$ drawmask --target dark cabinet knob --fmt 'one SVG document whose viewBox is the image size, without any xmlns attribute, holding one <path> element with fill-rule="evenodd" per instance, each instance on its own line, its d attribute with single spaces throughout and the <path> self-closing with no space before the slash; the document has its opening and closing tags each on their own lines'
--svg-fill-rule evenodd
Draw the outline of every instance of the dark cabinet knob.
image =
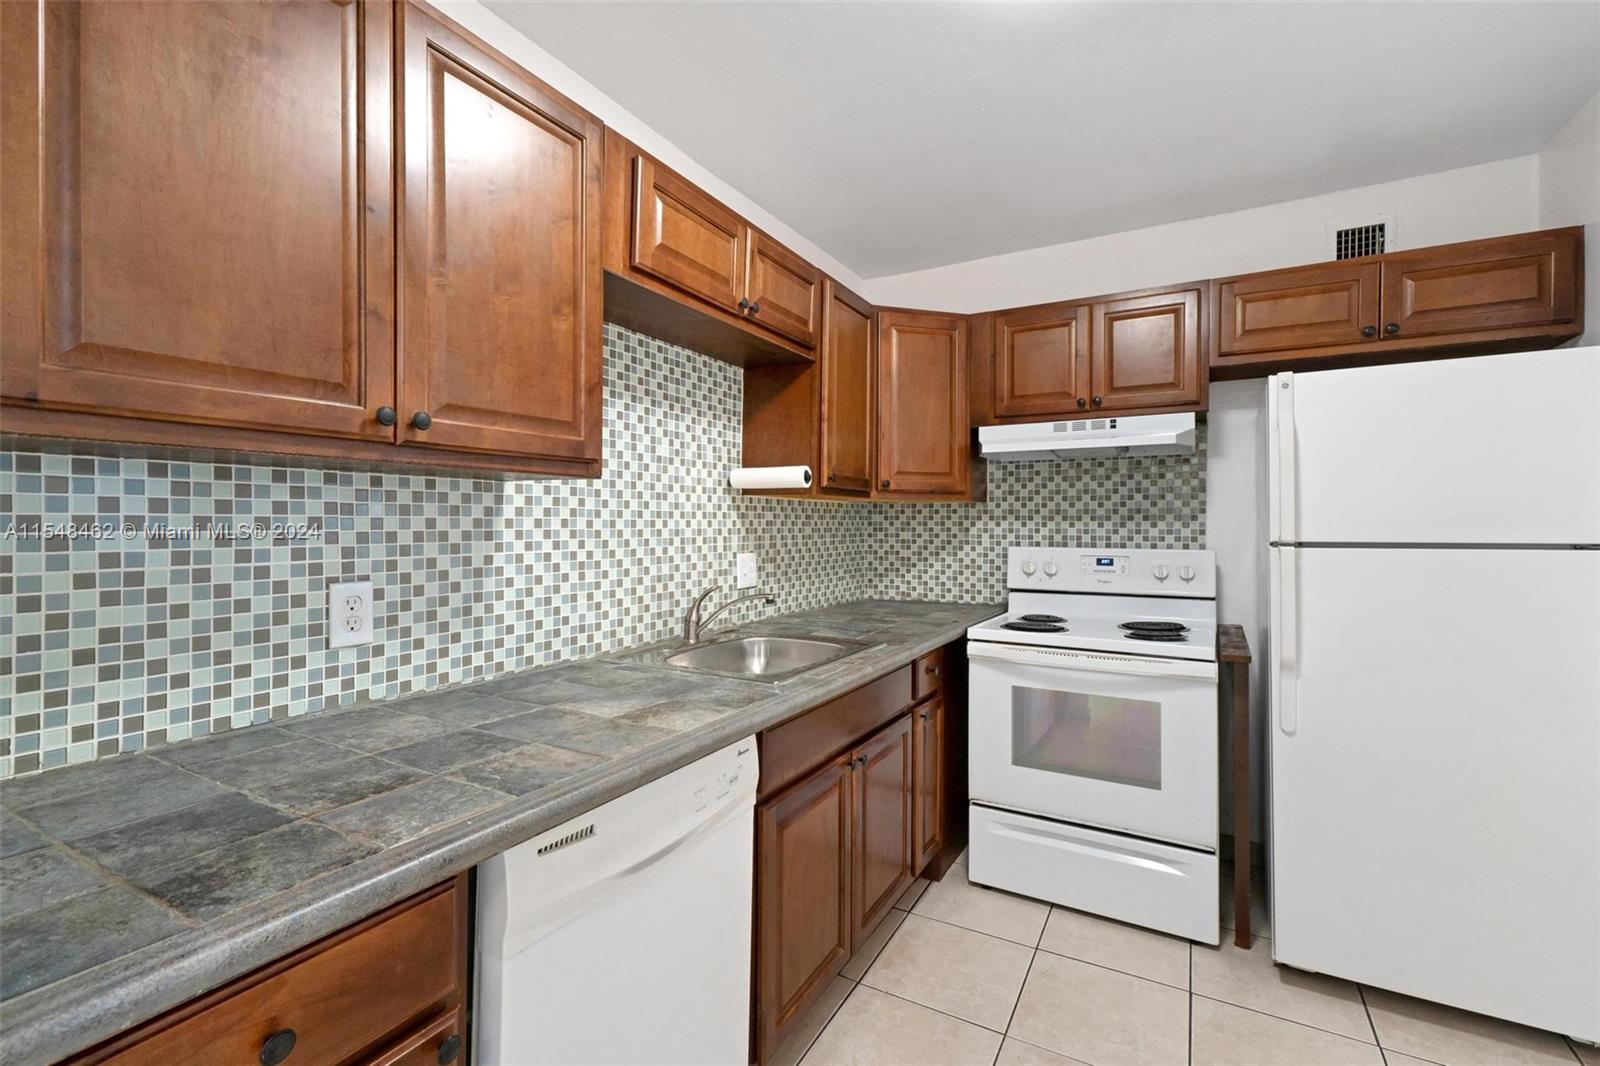
<svg viewBox="0 0 1600 1066">
<path fill-rule="evenodd" d="M 398 417 L 395 408 L 388 406 L 382 406 L 377 409 L 375 417 L 377 422 L 381 425 L 386 426 L 392 426 L 396 424 Z"/>
<path fill-rule="evenodd" d="M 1081 409 L 1086 407 L 1088 401 L 1082 397 L 1076 399 L 1076 406 Z"/>
<path fill-rule="evenodd" d="M 1370 337 L 1375 336 L 1377 332 L 1377 326 L 1369 324 L 1363 327 L 1361 332 L 1363 336 Z"/>
<path fill-rule="evenodd" d="M 440 1066 L 448 1066 L 458 1058 L 461 1050 L 462 1042 L 460 1035 L 451 1033 L 440 1043 L 437 1054 L 437 1061 Z"/>
<path fill-rule="evenodd" d="M 1399 323 L 1392 322 L 1385 325 L 1385 333 L 1391 335 L 1398 333 L 1400 329 Z"/>
<path fill-rule="evenodd" d="M 939 667 L 935 666 L 930 666 L 927 671 L 930 676 L 937 677 L 939 673 Z"/>
<path fill-rule="evenodd" d="M 891 487 L 891 483 L 889 479 L 885 479 L 880 482 L 880 489 L 886 490 Z"/>
<path fill-rule="evenodd" d="M 431 427 L 432 421 L 431 417 L 427 411 L 419 411 L 414 414 L 411 424 L 414 428 L 420 431 L 425 431 Z"/>
<path fill-rule="evenodd" d="M 831 484 L 836 481 L 836 474 L 830 472 L 827 477 L 827 482 Z"/>
<path fill-rule="evenodd" d="M 760 306 L 759 301 L 755 301 L 750 306 L 750 314 L 758 314 L 760 310 Z"/>
<path fill-rule="evenodd" d="M 926 708 L 919 713 L 920 720 L 926 721 L 930 718 L 931 711 Z"/>
<path fill-rule="evenodd" d="M 261 1066 L 276 1066 L 286 1060 L 295 1047 L 297 1037 L 294 1029 L 286 1028 L 270 1034 L 263 1042 L 258 1056 Z"/>
<path fill-rule="evenodd" d="M 738 305 L 739 310 L 744 311 L 748 310 L 750 306 L 750 301 L 746 298 L 740 298 Z"/>
<path fill-rule="evenodd" d="M 1097 407 L 1102 405 L 1102 397 L 1097 395 L 1092 397 L 1092 404 Z"/>
</svg>

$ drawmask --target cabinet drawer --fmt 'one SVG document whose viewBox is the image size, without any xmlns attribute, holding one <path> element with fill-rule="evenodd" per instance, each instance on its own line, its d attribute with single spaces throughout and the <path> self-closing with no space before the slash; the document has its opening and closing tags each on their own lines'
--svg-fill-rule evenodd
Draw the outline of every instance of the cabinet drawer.
<svg viewBox="0 0 1600 1066">
<path fill-rule="evenodd" d="M 421 1025 L 367 1061 L 367 1066 L 451 1066 L 456 1063 L 465 1063 L 469 1060 L 464 1053 L 466 1035 L 462 1029 L 460 1008 L 454 1008 L 444 1014 Z"/>
<path fill-rule="evenodd" d="M 459 1004 L 466 952 L 464 883 L 457 879 L 309 947 L 127 1034 L 77 1061 L 160 1066 L 184 1062 L 253 1063 L 259 1061 L 265 1041 L 276 1033 L 293 1030 L 293 1049 L 289 1062 L 342 1063 L 419 1017 L 434 1017 L 441 1009 Z M 377 1062 L 411 1061 L 380 1057 Z"/>
<path fill-rule="evenodd" d="M 945 658 L 945 649 L 940 648 L 921 657 L 914 663 L 913 688 L 913 699 L 919 701 L 942 691 L 946 675 Z"/>
<path fill-rule="evenodd" d="M 833 755 L 854 745 L 889 721 L 912 702 L 913 667 L 909 665 L 764 732 L 759 736 L 761 769 L 758 795 L 762 800 L 801 777 Z"/>
</svg>

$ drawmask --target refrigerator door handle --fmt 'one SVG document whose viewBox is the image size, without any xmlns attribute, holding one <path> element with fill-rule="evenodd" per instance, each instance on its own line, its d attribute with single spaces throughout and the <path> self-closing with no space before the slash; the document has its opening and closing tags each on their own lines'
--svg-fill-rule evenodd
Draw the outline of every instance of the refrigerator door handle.
<svg viewBox="0 0 1600 1066">
<path fill-rule="evenodd" d="M 1297 693 L 1298 651 L 1297 549 L 1293 547 L 1280 547 L 1275 552 L 1278 562 L 1278 600 L 1279 622 L 1276 654 L 1277 694 L 1279 728 L 1286 734 L 1292 735 L 1297 731 L 1298 723 Z"/>
<path fill-rule="evenodd" d="M 1278 453 L 1278 482 L 1277 486 L 1278 530 L 1277 540 L 1281 543 L 1294 544 L 1298 539 L 1297 523 L 1296 436 L 1294 401 L 1294 373 L 1285 372 L 1274 376 L 1277 387 L 1277 420 L 1275 437 Z"/>
</svg>

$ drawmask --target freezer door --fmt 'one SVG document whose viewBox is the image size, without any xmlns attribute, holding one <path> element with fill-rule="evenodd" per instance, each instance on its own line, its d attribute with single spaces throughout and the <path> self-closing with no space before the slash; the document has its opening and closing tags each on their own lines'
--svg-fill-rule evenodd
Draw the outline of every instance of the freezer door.
<svg viewBox="0 0 1600 1066">
<path fill-rule="evenodd" d="M 1273 376 L 1269 381 L 1270 536 L 1274 542 L 1416 544 L 1600 544 L 1600 348 L 1590 347 Z"/>
<path fill-rule="evenodd" d="M 1593 1040 L 1600 1035 L 1600 621 L 1600 551 L 1410 549 L 1275 549 L 1270 758 L 1273 953 L 1277 961 Z"/>
</svg>

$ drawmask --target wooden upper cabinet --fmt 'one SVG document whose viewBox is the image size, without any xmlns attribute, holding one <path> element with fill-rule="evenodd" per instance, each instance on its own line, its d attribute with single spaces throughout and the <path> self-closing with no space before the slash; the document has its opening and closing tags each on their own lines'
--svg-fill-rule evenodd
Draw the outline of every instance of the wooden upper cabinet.
<svg viewBox="0 0 1600 1066">
<path fill-rule="evenodd" d="M 816 268 L 764 234 L 752 229 L 748 231 L 748 263 L 744 309 L 752 322 L 781 334 L 807 347 L 816 347 L 822 303 L 822 275 Z"/>
<path fill-rule="evenodd" d="M 187 423 L 392 441 L 394 431 L 373 419 L 376 407 L 392 402 L 391 9 L 387 4 L 247 4 L 228 2 L 0 4 L 6 104 L 0 129 L 0 344 L 4 395 L 43 407 Z"/>
<path fill-rule="evenodd" d="M 993 362 L 994 415 L 1001 417 L 1050 416 L 1087 408 L 1090 395 L 1090 304 L 1054 304 L 1000 312 L 994 315 Z"/>
<path fill-rule="evenodd" d="M 913 878 L 913 824 L 912 793 L 914 776 L 911 715 L 904 715 L 855 749 L 853 793 L 855 834 L 852 918 L 853 944 L 860 945 L 886 915 Z"/>
<path fill-rule="evenodd" d="M 400 187 L 403 315 L 398 363 L 400 438 L 403 443 L 521 455 L 599 460 L 602 285 L 599 243 L 602 126 L 597 120 L 499 55 L 411 3 L 402 6 L 403 167 Z"/>
<path fill-rule="evenodd" d="M 875 397 L 872 352 L 873 341 L 872 306 L 830 280 L 826 284 L 823 316 L 824 330 L 821 357 L 821 458 L 817 479 L 823 490 L 867 494 L 872 490 L 873 442 Z"/>
<path fill-rule="evenodd" d="M 1576 230 L 1558 230 L 1395 253 L 1382 257 L 1382 338 L 1397 340 L 1426 335 L 1506 329 L 1572 321 L 1578 314 L 1580 239 Z"/>
<path fill-rule="evenodd" d="M 1217 352 L 1219 359 L 1239 354 L 1296 349 L 1333 344 L 1358 344 L 1378 337 L 1380 265 L 1376 259 L 1359 259 L 1224 279 L 1218 282 L 1218 317 Z"/>
<path fill-rule="evenodd" d="M 1090 400 L 1091 409 L 1110 412 L 1137 409 L 1203 405 L 1206 394 L 1206 367 L 1202 357 L 1200 330 L 1200 289 L 1193 288 L 1098 302 L 1093 307 L 1092 377 L 1094 391 Z"/>
<path fill-rule="evenodd" d="M 744 298 L 749 228 L 739 216 L 642 152 L 633 158 L 633 224 L 630 257 L 633 266 L 671 285 L 731 311 L 740 312 L 739 301 Z"/>
<path fill-rule="evenodd" d="M 965 317 L 918 311 L 887 310 L 878 312 L 877 388 L 878 394 L 877 490 L 884 495 L 962 495 L 969 489 L 970 437 L 967 414 L 968 392 L 966 372 L 967 326 Z"/>
</svg>

